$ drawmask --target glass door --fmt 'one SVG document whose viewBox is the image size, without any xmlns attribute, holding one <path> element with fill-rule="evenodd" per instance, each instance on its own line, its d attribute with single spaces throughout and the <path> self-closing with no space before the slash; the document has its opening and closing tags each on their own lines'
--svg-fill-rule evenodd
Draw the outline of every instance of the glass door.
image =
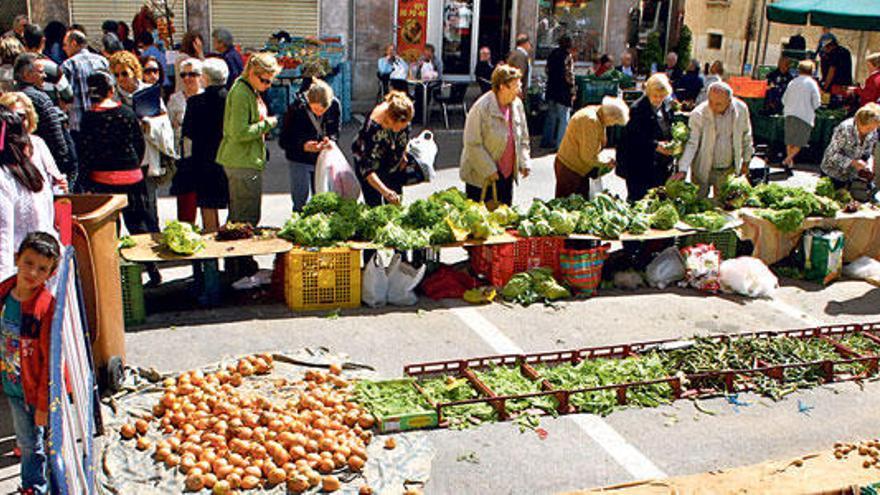
<svg viewBox="0 0 880 495">
<path fill-rule="evenodd" d="M 475 28 L 474 23 L 475 13 L 479 8 L 479 0 L 443 0 L 442 16 L 442 43 L 441 52 L 444 76 L 470 76 L 472 69 L 474 54 Z"/>
</svg>

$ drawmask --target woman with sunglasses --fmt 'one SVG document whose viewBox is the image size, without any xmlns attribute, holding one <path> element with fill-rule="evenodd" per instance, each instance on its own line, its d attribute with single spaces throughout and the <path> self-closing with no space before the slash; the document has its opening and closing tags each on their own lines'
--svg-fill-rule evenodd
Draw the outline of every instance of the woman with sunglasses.
<svg viewBox="0 0 880 495">
<path fill-rule="evenodd" d="M 140 61 L 142 68 L 142 81 L 145 85 L 150 86 L 155 85 L 164 78 L 164 74 L 162 72 L 162 66 L 155 57 L 151 56 L 142 57 Z"/>
<path fill-rule="evenodd" d="M 245 223 L 258 226 L 261 218 L 262 176 L 267 160 L 265 137 L 277 124 L 277 117 L 268 115 L 268 108 L 260 94 L 269 90 L 275 77 L 281 69 L 273 53 L 261 52 L 250 56 L 242 74 L 233 83 L 226 98 L 223 124 L 223 137 L 217 153 L 216 162 L 223 166 L 228 180 L 229 197 L 228 222 Z M 234 279 L 252 275 L 259 269 L 252 258 L 227 259 L 226 267 Z"/>
<path fill-rule="evenodd" d="M 377 206 L 385 203 L 400 204 L 404 182 L 405 152 L 409 139 L 410 123 L 413 117 L 414 111 L 412 102 L 406 94 L 398 91 L 390 91 L 385 97 L 384 101 L 375 107 L 359 132 L 357 138 L 352 146 L 356 172 L 360 180 L 365 202 L 370 206 Z"/>
<path fill-rule="evenodd" d="M 194 170 L 191 163 L 192 149 L 192 143 L 188 138 L 184 138 L 181 132 L 188 99 L 192 96 L 202 93 L 202 62 L 196 58 L 189 58 L 180 65 L 182 83 L 179 88 L 170 98 L 168 104 L 168 112 L 175 137 L 175 144 L 180 159 L 177 163 L 177 171 L 172 181 L 171 194 L 177 196 L 177 216 L 180 221 L 191 223 L 195 223 L 197 214 L 197 202 Z"/>
</svg>

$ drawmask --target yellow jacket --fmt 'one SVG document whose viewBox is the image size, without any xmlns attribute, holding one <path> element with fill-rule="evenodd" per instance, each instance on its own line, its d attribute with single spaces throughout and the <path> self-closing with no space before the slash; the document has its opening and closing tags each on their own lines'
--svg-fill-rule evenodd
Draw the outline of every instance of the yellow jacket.
<svg viewBox="0 0 880 495">
<path fill-rule="evenodd" d="M 581 176 L 588 175 L 593 169 L 604 165 L 599 160 L 599 154 L 606 142 L 605 129 L 598 116 L 599 106 L 588 106 L 576 112 L 571 118 L 557 153 L 557 159 L 567 168 Z"/>
</svg>

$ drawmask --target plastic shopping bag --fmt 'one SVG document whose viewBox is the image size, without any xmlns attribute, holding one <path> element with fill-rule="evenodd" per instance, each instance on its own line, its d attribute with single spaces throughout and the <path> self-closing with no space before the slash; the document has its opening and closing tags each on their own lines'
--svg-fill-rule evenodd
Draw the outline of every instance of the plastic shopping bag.
<svg viewBox="0 0 880 495">
<path fill-rule="evenodd" d="M 680 253 L 676 247 L 672 246 L 662 251 L 646 268 L 646 277 L 648 284 L 652 287 L 663 289 L 685 278 L 685 265 Z"/>
<path fill-rule="evenodd" d="M 432 132 L 425 130 L 415 138 L 409 141 L 407 148 L 407 152 L 417 163 L 421 169 L 425 180 L 429 182 L 436 178 L 435 163 L 436 156 L 438 152 L 438 148 Z"/>
<path fill-rule="evenodd" d="M 826 285 L 839 278 L 843 266 L 844 244 L 844 235 L 841 231 L 833 230 L 828 232 L 817 229 L 811 229 L 804 233 L 802 240 L 802 248 L 805 279 Z"/>
<path fill-rule="evenodd" d="M 681 253 L 685 261 L 685 276 L 684 285 L 700 290 L 710 292 L 717 292 L 721 290 L 720 277 L 721 254 L 713 245 L 701 244 L 696 244 L 698 245 L 682 248 Z"/>
<path fill-rule="evenodd" d="M 863 256 L 843 268 L 843 273 L 846 277 L 854 279 L 864 280 L 876 286 L 880 286 L 880 261 L 874 259 L 866 256 Z"/>
<path fill-rule="evenodd" d="M 357 200 L 361 193 L 360 184 L 354 170 L 336 144 L 331 142 L 330 147 L 320 152 L 315 169 L 315 193 L 328 192 L 334 192 L 343 198 Z"/>
<path fill-rule="evenodd" d="M 417 304 L 418 298 L 414 291 L 424 277 L 427 266 L 423 265 L 418 269 L 407 263 L 402 260 L 401 256 L 398 252 L 393 258 L 387 270 L 388 276 L 388 303 L 392 305 L 401 306 L 411 306 Z"/>
<path fill-rule="evenodd" d="M 735 259 L 727 260 L 721 264 L 720 275 L 722 286 L 727 290 L 742 295 L 754 298 L 770 298 L 778 287 L 778 279 L 761 260 L 751 257 L 740 257 Z"/>
<path fill-rule="evenodd" d="M 362 300 L 365 305 L 375 308 L 387 305 L 389 283 L 388 276 L 381 256 L 377 251 L 367 263 L 363 271 L 362 278 Z"/>
</svg>

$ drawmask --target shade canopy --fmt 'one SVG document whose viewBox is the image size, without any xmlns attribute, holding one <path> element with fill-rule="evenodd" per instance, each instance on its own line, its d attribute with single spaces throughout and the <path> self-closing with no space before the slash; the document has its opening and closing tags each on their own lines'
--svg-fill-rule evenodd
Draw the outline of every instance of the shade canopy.
<svg viewBox="0 0 880 495">
<path fill-rule="evenodd" d="M 768 21 L 787 24 L 806 25 L 813 25 L 861 31 L 880 31 L 880 0 L 780 0 L 767 6 L 766 13 Z"/>
</svg>

